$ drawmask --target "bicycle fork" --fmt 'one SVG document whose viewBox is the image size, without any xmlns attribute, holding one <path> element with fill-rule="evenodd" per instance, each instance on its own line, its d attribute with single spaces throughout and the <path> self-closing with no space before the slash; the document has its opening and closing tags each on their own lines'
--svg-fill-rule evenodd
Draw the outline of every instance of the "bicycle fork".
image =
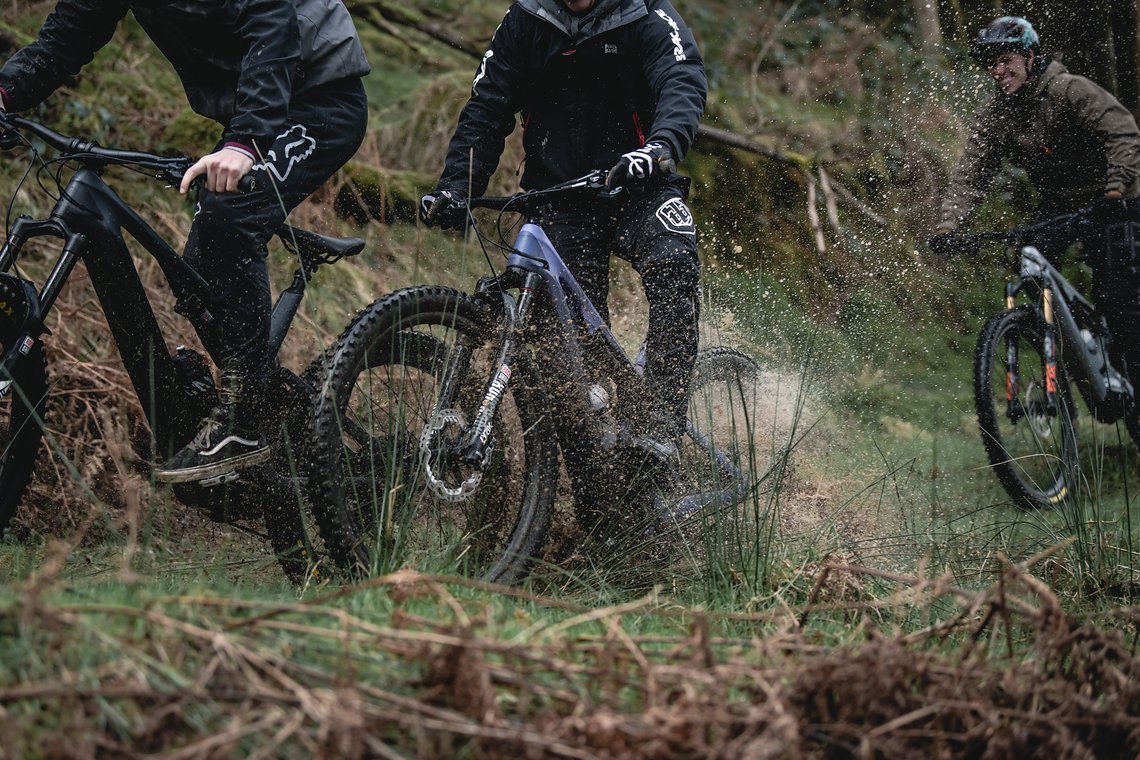
<svg viewBox="0 0 1140 760">
<path fill-rule="evenodd" d="M 539 276 L 534 273 L 527 273 L 520 287 L 517 301 L 505 292 L 501 294 L 505 317 L 503 342 L 496 365 L 497 369 L 488 383 L 477 413 L 460 446 L 464 463 L 473 466 L 483 466 L 488 456 L 494 416 L 507 389 L 512 372 L 511 365 L 521 329 L 525 324 Z"/>
<path fill-rule="evenodd" d="M 1042 353 L 1044 376 L 1044 413 L 1051 417 L 1055 416 L 1057 411 L 1058 372 L 1057 359 L 1057 331 L 1053 301 L 1055 296 L 1052 288 L 1046 287 L 1042 289 Z M 1017 339 L 1008 338 L 1006 344 L 1006 383 L 1007 417 L 1015 422 L 1029 412 L 1020 402 L 1019 351 Z M 1015 308 L 1015 297 L 1018 287 L 1015 283 L 1007 283 L 1006 306 L 1009 311 Z"/>
</svg>

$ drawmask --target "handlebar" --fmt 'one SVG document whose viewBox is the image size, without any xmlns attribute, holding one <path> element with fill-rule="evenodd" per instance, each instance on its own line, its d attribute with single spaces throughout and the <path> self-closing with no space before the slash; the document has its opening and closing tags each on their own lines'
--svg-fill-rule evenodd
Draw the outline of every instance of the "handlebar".
<svg viewBox="0 0 1140 760">
<path fill-rule="evenodd" d="M 930 249 L 934 254 L 945 256 L 966 253 L 976 253 L 984 244 L 998 242 L 1008 245 L 1020 247 L 1040 239 L 1064 234 L 1077 238 L 1094 227 L 1098 219 L 1107 217 L 1114 212 L 1127 211 L 1134 205 L 1122 200 L 1106 200 L 1043 220 L 1013 227 L 1008 230 L 976 233 L 951 233 L 935 236 L 929 240 Z"/>
<path fill-rule="evenodd" d="M 621 188 L 606 190 L 607 170 L 596 169 L 583 176 L 540 190 L 524 191 L 511 196 L 484 196 L 473 198 L 469 201 L 470 208 L 483 208 L 504 211 L 513 211 L 524 214 L 532 213 L 555 197 L 570 195 L 579 195 L 583 197 L 602 199 L 613 198 L 622 192 Z"/>
<path fill-rule="evenodd" d="M 183 176 L 194 162 L 186 156 L 162 156 L 145 152 L 101 147 L 96 141 L 64 135 L 34 120 L 0 111 L 0 136 L 11 132 L 30 133 L 60 152 L 61 156 L 95 169 L 109 164 L 132 166 L 155 172 L 155 176 L 175 185 L 180 183 Z"/>
</svg>

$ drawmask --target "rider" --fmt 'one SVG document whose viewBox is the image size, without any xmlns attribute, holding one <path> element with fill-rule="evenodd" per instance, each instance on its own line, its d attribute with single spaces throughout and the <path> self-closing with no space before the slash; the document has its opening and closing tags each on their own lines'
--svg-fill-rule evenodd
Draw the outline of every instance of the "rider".
<svg viewBox="0 0 1140 760">
<path fill-rule="evenodd" d="M 194 319 L 195 328 L 221 372 L 220 406 L 204 421 L 197 437 L 157 470 L 158 481 L 185 482 L 214 478 L 265 460 L 270 454 L 262 428 L 261 392 L 272 366 L 268 348 L 270 300 L 266 245 L 288 213 L 350 159 L 363 139 L 367 118 L 367 102 L 361 79 L 370 70 L 350 15 L 340 0 L 222 0 L 157 2 L 153 0 L 58 0 L 35 41 L 15 53 L 0 70 L 0 107 L 25 110 L 45 100 L 64 80 L 77 74 L 110 39 L 128 10 L 178 72 L 191 108 L 222 125 L 221 137 L 213 151 L 191 166 L 179 188 L 185 194 L 196 177 L 204 177 L 184 255 L 217 294 L 209 309 L 214 316 Z M 253 171 L 253 190 L 237 193 L 239 180 Z"/>
<path fill-rule="evenodd" d="M 1037 32 L 1024 17 L 1000 17 L 981 29 L 971 47 L 971 56 L 996 80 L 996 94 L 977 111 L 973 129 L 944 196 L 937 233 L 951 233 L 980 206 L 1004 160 L 1025 170 L 1041 197 L 1034 219 L 1041 220 L 1107 199 L 1131 199 L 1140 194 L 1140 131 L 1131 113 L 1108 92 L 1086 78 L 1070 74 L 1058 60 L 1043 54 Z M 1140 235 L 1134 239 L 1129 231 L 1136 225 L 1112 223 L 1088 245 L 1110 246 L 1113 257 L 1092 257 L 1094 298 L 1105 311 L 1117 345 L 1136 380 L 1140 361 Z M 1037 246 L 1048 256 L 1060 255 L 1072 240 L 1044 241 Z"/>
<path fill-rule="evenodd" d="M 508 10 L 483 57 L 448 150 L 442 175 L 433 194 L 423 197 L 420 216 L 426 224 L 461 230 L 467 226 L 466 197 L 483 194 L 519 113 L 524 132 L 525 166 L 520 183 L 524 189 L 544 189 L 601 167 L 610 169 L 606 185 L 626 188 L 613 203 L 559 201 L 542 213 L 539 222 L 599 312 L 606 320 L 610 253 L 629 260 L 644 282 L 649 311 L 645 373 L 656 402 L 651 408 L 639 410 L 634 444 L 661 461 L 672 457 L 685 424 L 689 383 L 696 355 L 699 306 L 699 267 L 694 220 L 685 202 L 690 180 L 672 173 L 693 142 L 706 100 L 707 85 L 703 62 L 690 30 L 668 0 L 517 0 Z"/>
</svg>

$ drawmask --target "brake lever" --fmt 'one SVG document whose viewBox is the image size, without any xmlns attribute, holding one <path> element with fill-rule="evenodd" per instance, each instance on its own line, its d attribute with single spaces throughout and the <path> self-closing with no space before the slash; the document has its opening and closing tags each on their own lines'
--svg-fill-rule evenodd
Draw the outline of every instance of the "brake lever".
<svg viewBox="0 0 1140 760">
<path fill-rule="evenodd" d="M 24 140 L 21 134 L 16 128 L 12 126 L 9 120 L 9 114 L 0 108 L 0 150 L 10 150 L 22 144 Z"/>
</svg>

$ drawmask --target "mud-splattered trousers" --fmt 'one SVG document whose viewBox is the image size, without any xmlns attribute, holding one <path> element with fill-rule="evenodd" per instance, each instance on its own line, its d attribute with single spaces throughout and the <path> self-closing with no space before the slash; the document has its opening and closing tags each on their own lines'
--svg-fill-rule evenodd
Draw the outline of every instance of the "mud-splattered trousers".
<svg viewBox="0 0 1140 760">
<path fill-rule="evenodd" d="M 567 265 L 602 316 L 608 321 L 609 262 L 611 253 L 630 262 L 642 279 L 649 308 L 645 375 L 663 413 L 671 421 L 678 435 L 683 430 L 687 412 L 689 385 L 697 351 L 700 294 L 696 231 L 693 218 L 685 202 L 688 179 L 674 178 L 647 188 L 628 191 L 624 200 L 597 202 L 583 207 L 550 209 L 538 220 Z"/>
<path fill-rule="evenodd" d="M 319 187 L 353 156 L 363 139 L 367 118 L 367 101 L 360 78 L 354 77 L 334 82 L 291 103 L 285 128 L 251 171 L 256 188 L 243 194 L 202 191 L 183 255 L 210 284 L 215 295 L 211 308 L 214 318 L 209 324 L 194 324 L 209 354 L 223 371 L 240 374 L 251 388 L 261 387 L 260 379 L 269 368 L 268 344 L 271 297 L 267 265 L 267 243 L 292 210 Z"/>
</svg>

